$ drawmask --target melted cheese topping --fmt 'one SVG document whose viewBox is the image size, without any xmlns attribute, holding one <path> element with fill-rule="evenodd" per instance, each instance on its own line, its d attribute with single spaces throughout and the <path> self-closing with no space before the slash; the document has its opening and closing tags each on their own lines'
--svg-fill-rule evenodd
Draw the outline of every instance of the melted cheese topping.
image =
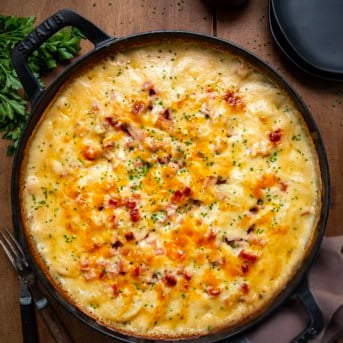
<svg viewBox="0 0 343 343">
<path fill-rule="evenodd" d="M 23 172 L 22 201 L 27 229 L 53 281 L 82 311 L 113 329 L 144 337 L 180 337 L 206 334 L 224 327 L 233 326 L 258 313 L 280 292 L 302 261 L 316 226 L 320 189 L 317 160 L 310 136 L 299 113 L 282 89 L 240 57 L 180 43 L 180 45 L 139 48 L 104 58 L 70 81 L 47 109 L 30 142 Z"/>
</svg>

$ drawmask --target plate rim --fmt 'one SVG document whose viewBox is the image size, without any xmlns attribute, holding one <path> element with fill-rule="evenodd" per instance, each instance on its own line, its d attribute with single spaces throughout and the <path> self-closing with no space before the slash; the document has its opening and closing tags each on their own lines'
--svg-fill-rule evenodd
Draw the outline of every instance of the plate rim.
<svg viewBox="0 0 343 343">
<path fill-rule="evenodd" d="M 327 68 L 320 66 L 319 67 L 317 63 L 313 63 L 306 58 L 299 50 L 289 38 L 287 34 L 284 29 L 284 27 L 282 24 L 278 15 L 278 11 L 276 10 L 276 6 L 277 0 L 270 0 L 270 6 L 272 9 L 275 21 L 277 25 L 283 36 L 283 37 L 287 42 L 289 46 L 293 51 L 303 62 L 317 70 L 321 72 L 323 72 L 338 75 L 343 78 L 343 64 L 342 66 L 342 70 L 333 69 L 331 68 Z"/>
</svg>

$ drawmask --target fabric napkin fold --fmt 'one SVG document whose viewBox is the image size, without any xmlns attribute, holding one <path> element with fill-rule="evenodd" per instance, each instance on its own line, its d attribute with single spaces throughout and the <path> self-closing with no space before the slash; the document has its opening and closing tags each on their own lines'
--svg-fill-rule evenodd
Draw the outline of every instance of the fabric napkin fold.
<svg viewBox="0 0 343 343">
<path fill-rule="evenodd" d="M 308 274 L 310 288 L 317 302 L 323 313 L 325 322 L 324 327 L 320 334 L 309 342 L 314 343 L 336 343 L 339 339 L 343 339 L 343 236 L 324 238 L 319 253 L 314 262 Z M 246 335 L 247 339 L 249 343 L 288 343 L 301 332 L 306 326 L 308 321 L 308 317 L 304 308 L 297 300 L 292 298 L 287 301 L 283 306 Z"/>
</svg>

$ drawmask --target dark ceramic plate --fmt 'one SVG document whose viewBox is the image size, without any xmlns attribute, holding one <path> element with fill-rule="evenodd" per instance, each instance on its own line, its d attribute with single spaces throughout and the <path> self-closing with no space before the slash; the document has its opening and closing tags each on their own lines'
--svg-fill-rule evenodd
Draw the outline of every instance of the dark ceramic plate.
<svg viewBox="0 0 343 343">
<path fill-rule="evenodd" d="M 276 42 L 289 59 L 290 59 L 299 67 L 312 75 L 327 79 L 343 81 L 343 22 L 342 18 L 343 10 L 343 1 L 337 0 L 270 0 L 269 12 L 270 26 L 271 31 Z"/>
</svg>

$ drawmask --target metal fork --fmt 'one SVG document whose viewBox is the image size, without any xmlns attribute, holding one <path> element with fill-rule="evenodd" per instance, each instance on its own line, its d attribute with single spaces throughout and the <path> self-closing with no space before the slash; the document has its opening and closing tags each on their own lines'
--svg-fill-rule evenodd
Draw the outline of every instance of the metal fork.
<svg viewBox="0 0 343 343">
<path fill-rule="evenodd" d="M 18 273 L 21 287 L 21 297 L 25 292 L 27 300 L 28 298 L 27 287 L 33 299 L 36 307 L 40 312 L 46 325 L 57 343 L 71 343 L 72 340 L 66 331 L 61 322 L 53 310 L 48 304 L 48 300 L 41 293 L 36 282 L 36 279 L 23 250 L 18 241 L 14 237 L 9 230 L 5 228 L 6 229 L 0 230 L 0 244 L 11 263 Z"/>
</svg>

